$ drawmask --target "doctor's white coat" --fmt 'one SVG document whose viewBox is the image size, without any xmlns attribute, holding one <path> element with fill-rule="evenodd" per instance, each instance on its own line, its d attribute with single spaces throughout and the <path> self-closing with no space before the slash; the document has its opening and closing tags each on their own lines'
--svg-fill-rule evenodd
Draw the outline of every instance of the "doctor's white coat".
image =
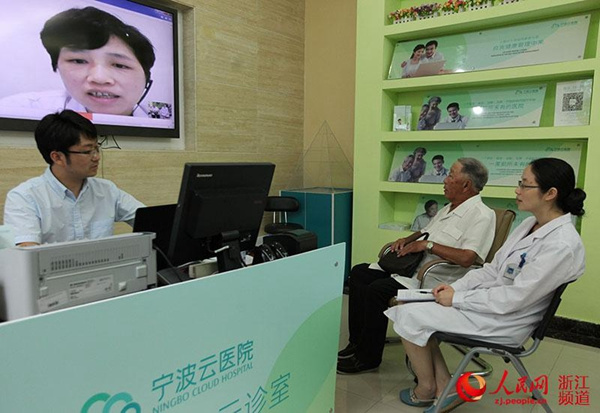
<svg viewBox="0 0 600 413">
<path fill-rule="evenodd" d="M 557 287 L 566 282 L 574 280 L 583 274 L 585 267 L 585 258 L 583 244 L 572 223 L 571 214 L 565 214 L 529 234 L 536 221 L 534 217 L 527 218 L 516 228 L 496 254 L 492 262 L 479 269 L 473 270 L 451 285 L 455 290 L 452 307 L 446 307 L 433 302 L 423 303 L 410 303 L 390 308 L 385 313 L 394 323 L 394 330 L 402 337 L 420 346 L 424 346 L 435 331 L 454 333 L 506 345 L 522 345 L 529 337 L 541 319 Z"/>
</svg>

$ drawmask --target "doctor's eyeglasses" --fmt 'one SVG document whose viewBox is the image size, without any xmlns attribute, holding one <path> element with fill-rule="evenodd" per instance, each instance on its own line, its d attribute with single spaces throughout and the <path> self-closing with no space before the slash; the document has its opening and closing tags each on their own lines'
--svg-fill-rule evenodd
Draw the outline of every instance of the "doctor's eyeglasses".
<svg viewBox="0 0 600 413">
<path fill-rule="evenodd" d="M 540 188 L 540 186 L 528 185 L 524 184 L 522 180 L 519 180 L 517 186 L 521 189 L 527 189 Z"/>
</svg>

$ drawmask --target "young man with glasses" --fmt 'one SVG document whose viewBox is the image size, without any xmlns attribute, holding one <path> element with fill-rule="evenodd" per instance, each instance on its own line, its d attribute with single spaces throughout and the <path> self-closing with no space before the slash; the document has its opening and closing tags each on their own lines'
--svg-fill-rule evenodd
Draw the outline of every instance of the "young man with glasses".
<svg viewBox="0 0 600 413">
<path fill-rule="evenodd" d="M 25 246 L 82 239 L 95 239 L 113 235 L 114 222 L 126 222 L 132 225 L 136 209 L 145 206 L 132 196 L 121 190 L 113 183 L 104 179 L 94 178 L 97 173 L 101 155 L 96 129 L 92 122 L 72 110 L 65 110 L 59 113 L 46 115 L 39 123 L 34 133 L 37 146 L 44 159 L 49 165 L 43 175 L 26 181 L 10 191 L 7 195 L 4 213 L 4 223 L 10 226 L 15 237 L 15 245 Z"/>
</svg>

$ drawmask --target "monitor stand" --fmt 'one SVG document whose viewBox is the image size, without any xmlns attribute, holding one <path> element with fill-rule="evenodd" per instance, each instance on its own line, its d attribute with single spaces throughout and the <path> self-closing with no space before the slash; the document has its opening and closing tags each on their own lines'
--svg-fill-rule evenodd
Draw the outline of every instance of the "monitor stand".
<svg viewBox="0 0 600 413">
<path fill-rule="evenodd" d="M 220 234 L 218 245 L 220 246 L 215 251 L 217 257 L 218 269 L 219 273 L 236 269 L 242 268 L 243 266 L 241 255 L 241 250 L 239 240 L 239 231 L 228 231 Z"/>
</svg>

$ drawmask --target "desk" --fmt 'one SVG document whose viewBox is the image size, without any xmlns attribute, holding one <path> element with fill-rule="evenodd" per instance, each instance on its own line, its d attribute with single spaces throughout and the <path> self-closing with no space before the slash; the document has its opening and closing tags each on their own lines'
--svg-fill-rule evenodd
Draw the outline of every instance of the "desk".
<svg viewBox="0 0 600 413">
<path fill-rule="evenodd" d="M 341 244 L 267 263 L 187 282 L 107 300 L 65 310 L 0 324 L 1 412 L 100 412 L 103 406 L 114 403 L 113 411 L 143 412 L 166 411 L 173 413 L 246 411 L 245 404 L 254 400 L 265 404 L 264 412 L 327 412 L 334 408 L 335 372 L 341 310 L 344 248 Z"/>
</svg>

